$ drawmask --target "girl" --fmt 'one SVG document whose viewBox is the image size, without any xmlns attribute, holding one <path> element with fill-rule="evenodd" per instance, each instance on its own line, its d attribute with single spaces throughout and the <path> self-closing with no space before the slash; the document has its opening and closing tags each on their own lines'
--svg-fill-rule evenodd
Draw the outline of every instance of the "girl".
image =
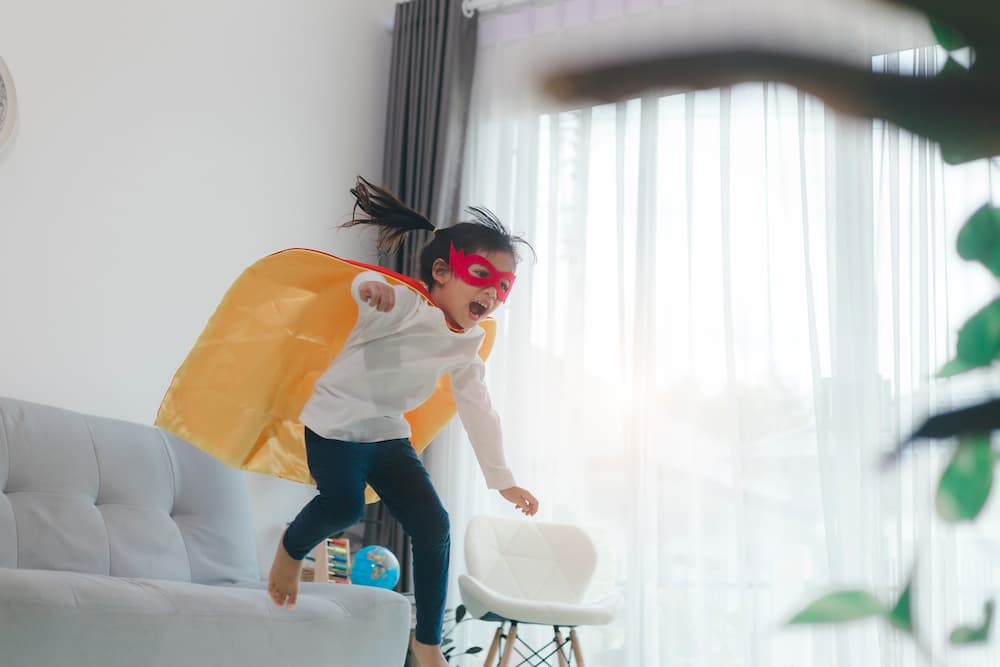
<svg viewBox="0 0 1000 667">
<path fill-rule="evenodd" d="M 371 486 L 411 538 L 417 620 L 412 650 L 422 667 L 446 667 L 440 646 L 450 550 L 449 520 L 426 470 L 409 443 L 410 427 L 403 415 L 430 397 L 440 376 L 448 373 L 460 418 L 469 436 L 488 486 L 529 516 L 536 514 L 539 502 L 529 491 L 517 486 L 505 462 L 499 418 L 492 407 L 484 379 L 485 366 L 477 354 L 485 332 L 476 324 L 493 313 L 507 298 L 514 283 L 517 254 L 513 245 L 527 242 L 509 234 L 501 222 L 484 209 L 472 209 L 477 219 L 440 230 L 389 193 L 360 178 L 352 193 L 356 198 L 355 217 L 342 226 L 371 225 L 379 227 L 378 249 L 391 253 L 410 230 L 434 231 L 433 239 L 420 251 L 420 279 L 428 290 L 429 302 L 405 285 L 390 286 L 379 273 L 368 271 L 357 275 L 350 290 L 360 309 L 358 319 L 340 353 L 317 382 L 302 412 L 309 469 L 320 493 L 298 513 L 282 537 L 269 576 L 269 592 L 275 604 L 294 608 L 303 557 L 325 538 L 356 523 L 363 516 L 365 483 Z M 356 217 L 359 207 L 366 217 Z"/>
</svg>

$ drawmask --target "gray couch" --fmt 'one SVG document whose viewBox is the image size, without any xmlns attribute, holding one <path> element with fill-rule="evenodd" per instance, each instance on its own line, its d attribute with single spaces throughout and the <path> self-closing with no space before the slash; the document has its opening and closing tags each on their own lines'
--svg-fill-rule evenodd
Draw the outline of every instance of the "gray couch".
<svg viewBox="0 0 1000 667">
<path fill-rule="evenodd" d="M 245 476 L 159 429 L 0 397 L 0 664 L 4 667 L 149 667 L 310 665 L 393 667 L 404 664 L 411 606 L 401 595 L 379 589 L 333 584 L 305 584 L 295 611 L 274 607 L 260 577 Z"/>
</svg>

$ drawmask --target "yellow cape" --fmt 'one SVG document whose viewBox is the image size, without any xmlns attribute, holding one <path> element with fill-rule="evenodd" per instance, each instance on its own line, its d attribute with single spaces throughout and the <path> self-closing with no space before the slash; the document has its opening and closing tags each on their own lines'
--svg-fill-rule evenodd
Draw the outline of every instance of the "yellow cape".
<svg viewBox="0 0 1000 667">
<path fill-rule="evenodd" d="M 391 284 L 403 284 L 430 300 L 422 284 L 382 268 L 345 260 L 315 250 L 287 249 L 262 259 L 245 270 L 231 286 L 173 379 L 158 410 L 155 425 L 187 441 L 231 466 L 314 485 L 306 460 L 303 425 L 297 420 L 318 379 L 338 354 L 357 320 L 358 306 L 349 291 L 353 280 L 361 271 L 374 270 L 382 273 Z M 411 443 L 420 453 L 457 412 L 447 375 L 440 377 L 432 397 L 405 415 L 412 428 Z M 485 361 L 495 338 L 495 321 L 488 319 L 480 324 L 487 332 L 479 353 Z M 365 491 L 368 503 L 378 498 L 370 488 Z"/>
</svg>

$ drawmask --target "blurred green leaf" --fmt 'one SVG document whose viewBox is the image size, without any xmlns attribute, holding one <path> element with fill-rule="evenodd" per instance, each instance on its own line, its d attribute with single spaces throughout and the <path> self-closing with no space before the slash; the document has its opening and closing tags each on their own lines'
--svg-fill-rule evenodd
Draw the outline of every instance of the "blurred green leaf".
<svg viewBox="0 0 1000 667">
<path fill-rule="evenodd" d="M 974 366 L 988 366 L 1000 353 L 1000 296 L 992 302 L 971 316 L 962 327 L 959 332 L 957 342 L 957 357 L 965 363 Z"/>
<path fill-rule="evenodd" d="M 988 434 L 961 438 L 950 463 L 942 474 L 936 498 L 936 505 L 939 515 L 944 519 L 951 522 L 972 520 L 978 515 L 988 499 L 992 485 L 994 460 Z"/>
<path fill-rule="evenodd" d="M 988 640 L 995 607 L 995 601 L 991 599 L 984 604 L 984 620 L 978 627 L 962 626 L 956 627 L 952 632 L 950 636 L 950 642 L 953 644 L 967 644 L 984 642 Z"/>
<path fill-rule="evenodd" d="M 888 612 L 885 606 L 876 598 L 868 592 L 855 590 L 835 592 L 818 599 L 799 612 L 790 620 L 788 624 L 802 624 L 835 623 L 857 620 L 874 616 L 885 616 Z"/>
<path fill-rule="evenodd" d="M 943 378 L 950 377 L 981 367 L 979 366 L 969 364 L 960 359 L 956 358 L 946 363 L 936 374 L 936 377 Z"/>
<path fill-rule="evenodd" d="M 958 31 L 950 26 L 930 18 L 930 24 L 934 34 L 939 44 L 947 50 L 952 51 L 966 47 L 968 44 Z"/>
<path fill-rule="evenodd" d="M 957 249 L 960 256 L 966 260 L 982 262 L 994 275 L 1000 277 L 1000 209 L 985 204 L 976 211 L 963 226 L 958 235 L 957 242 Z"/>
<path fill-rule="evenodd" d="M 471 655 L 477 654 L 483 650 L 482 647 L 474 646 L 476 647 L 471 647 L 464 653 Z"/>
<path fill-rule="evenodd" d="M 909 633 L 913 633 L 912 609 L 911 600 L 912 578 L 911 578 L 898 600 L 896 605 L 888 615 L 887 620 L 893 625 L 899 629 Z"/>
<path fill-rule="evenodd" d="M 955 59 L 950 57 L 949 57 L 940 72 L 938 72 L 937 76 L 942 77 L 959 77 L 968 75 L 969 70 Z"/>
<path fill-rule="evenodd" d="M 960 144 L 948 144 L 941 142 L 940 147 L 942 160 L 949 165 L 960 165 L 984 157 L 975 150 L 966 145 Z"/>
<path fill-rule="evenodd" d="M 917 439 L 950 439 L 963 436 L 989 433 L 996 430 L 1000 430 L 1000 396 L 992 399 L 934 415 L 926 419 L 922 425 L 908 437 L 901 446 L 905 447 L 909 443 Z"/>
<path fill-rule="evenodd" d="M 456 608 L 455 617 L 455 622 L 456 624 L 461 622 L 465 616 L 467 611 L 465 605 L 461 604 Z"/>
</svg>

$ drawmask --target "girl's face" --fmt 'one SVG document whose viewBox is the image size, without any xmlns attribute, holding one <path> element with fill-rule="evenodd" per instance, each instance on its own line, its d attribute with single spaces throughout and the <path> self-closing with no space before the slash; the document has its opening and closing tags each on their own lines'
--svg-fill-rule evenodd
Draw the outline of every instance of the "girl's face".
<svg viewBox="0 0 1000 667">
<path fill-rule="evenodd" d="M 474 326 L 496 310 L 512 286 L 513 276 L 502 275 L 515 273 L 516 263 L 514 256 L 507 251 L 487 251 L 481 250 L 471 254 L 479 255 L 485 262 L 473 259 L 459 267 L 453 267 L 442 259 L 435 260 L 433 267 L 434 284 L 430 288 L 430 294 L 436 305 L 442 309 L 450 322 L 464 329 Z M 471 285 L 462 277 L 463 273 L 476 283 L 490 282 L 485 285 Z M 470 258 L 462 256 L 463 261 Z"/>
</svg>

